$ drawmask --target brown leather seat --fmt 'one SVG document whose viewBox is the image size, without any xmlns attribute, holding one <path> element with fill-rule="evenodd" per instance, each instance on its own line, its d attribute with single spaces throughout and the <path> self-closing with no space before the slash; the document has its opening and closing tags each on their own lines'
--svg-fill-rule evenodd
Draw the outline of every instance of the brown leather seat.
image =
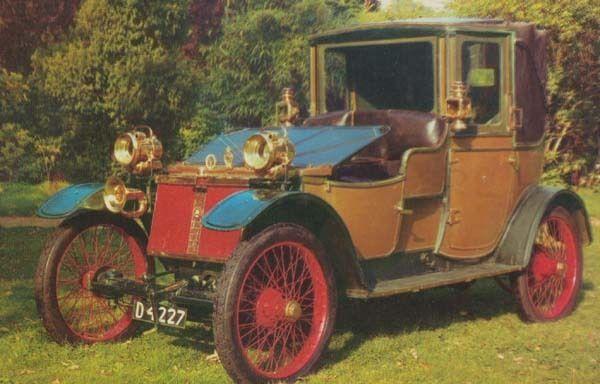
<svg viewBox="0 0 600 384">
<path fill-rule="evenodd" d="M 338 111 L 324 114 L 307 119 L 303 124 L 307 126 L 349 126 L 382 125 L 390 127 L 390 132 L 368 146 L 355 155 L 352 159 L 335 167 L 332 176 L 334 180 L 353 182 L 383 180 L 396 176 L 399 171 L 405 151 L 411 148 L 423 147 L 432 148 L 437 147 L 445 137 L 445 124 L 436 114 L 415 111 L 399 110 L 360 110 L 358 111 Z M 365 158 L 372 160 L 364 163 Z"/>
<path fill-rule="evenodd" d="M 445 124 L 439 117 L 432 113 L 402 110 L 359 110 L 357 111 L 343 111 L 333 112 L 309 118 L 303 123 L 308 126 L 325 125 L 353 126 L 370 125 L 384 125 L 390 127 L 390 132 L 380 140 L 366 148 L 358 155 L 380 157 L 389 161 L 401 160 L 404 152 L 409 148 L 422 147 L 437 147 L 445 136 Z"/>
</svg>

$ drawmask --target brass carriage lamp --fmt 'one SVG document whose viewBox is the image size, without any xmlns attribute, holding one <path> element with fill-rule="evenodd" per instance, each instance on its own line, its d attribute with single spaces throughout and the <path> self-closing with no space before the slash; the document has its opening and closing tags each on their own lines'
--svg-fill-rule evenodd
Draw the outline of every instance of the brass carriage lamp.
<svg viewBox="0 0 600 384">
<path fill-rule="evenodd" d="M 294 89 L 289 87 L 283 89 L 282 100 L 276 103 L 276 112 L 277 122 L 285 127 L 294 125 L 297 122 L 300 115 L 300 109 L 298 104 L 295 99 L 295 93 Z"/>
<path fill-rule="evenodd" d="M 463 81 L 456 81 L 451 85 L 450 94 L 447 99 L 447 104 L 446 117 L 451 120 L 450 129 L 455 132 L 460 132 L 467 129 L 467 124 L 466 120 L 472 118 L 473 114 L 471 100 L 468 94 L 468 87 Z"/>
</svg>

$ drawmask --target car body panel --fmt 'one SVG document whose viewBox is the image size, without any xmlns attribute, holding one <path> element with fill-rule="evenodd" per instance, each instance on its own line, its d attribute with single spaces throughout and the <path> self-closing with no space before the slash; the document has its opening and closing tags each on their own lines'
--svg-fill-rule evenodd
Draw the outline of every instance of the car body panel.
<svg viewBox="0 0 600 384">
<path fill-rule="evenodd" d="M 232 183 L 208 186 L 204 184 L 181 184 L 164 182 L 158 185 L 152 223 L 152 230 L 150 234 L 148 245 L 148 253 L 155 256 L 165 256 L 182 259 L 220 261 L 227 260 L 240 240 L 241 231 L 235 228 L 222 229 L 218 231 L 201 224 L 203 217 L 217 204 L 232 195 L 247 188 L 245 185 Z"/>
</svg>

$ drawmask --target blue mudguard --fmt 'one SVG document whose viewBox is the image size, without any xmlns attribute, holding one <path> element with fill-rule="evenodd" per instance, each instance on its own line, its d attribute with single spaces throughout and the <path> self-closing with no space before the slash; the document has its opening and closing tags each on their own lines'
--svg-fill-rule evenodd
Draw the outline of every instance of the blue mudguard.
<svg viewBox="0 0 600 384">
<path fill-rule="evenodd" d="M 218 203 L 203 219 L 203 226 L 216 230 L 227 231 L 243 228 L 251 222 L 261 213 L 267 208 L 279 201 L 289 196 L 301 194 L 301 192 L 288 192 L 276 191 L 254 190 L 245 190 L 232 195 Z"/>
<path fill-rule="evenodd" d="M 102 210 L 104 207 L 102 192 L 104 184 L 100 183 L 86 183 L 84 184 L 73 185 L 61 190 L 49 198 L 37 211 L 37 215 L 42 217 L 55 219 L 68 217 L 81 209 Z"/>
</svg>

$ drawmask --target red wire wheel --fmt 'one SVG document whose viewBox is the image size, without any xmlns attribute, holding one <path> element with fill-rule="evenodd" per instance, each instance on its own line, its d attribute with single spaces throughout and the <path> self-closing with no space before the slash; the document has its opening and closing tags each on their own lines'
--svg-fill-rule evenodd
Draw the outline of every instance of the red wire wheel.
<svg viewBox="0 0 600 384">
<path fill-rule="evenodd" d="M 36 301 L 45 327 L 51 336 L 58 342 L 89 343 L 113 341 L 131 336 L 137 327 L 132 318 L 132 297 L 108 298 L 96 294 L 92 289 L 92 284 L 99 275 L 108 270 L 115 270 L 128 279 L 140 279 L 142 275 L 148 271 L 148 262 L 143 250 L 145 249 L 145 237 L 137 225 L 120 218 L 99 214 L 91 214 L 77 218 L 63 226 L 52 236 L 43 253 L 36 274 Z"/>
<path fill-rule="evenodd" d="M 227 264 L 220 282 L 219 295 L 215 303 L 214 326 L 217 351 L 222 363 L 233 378 L 243 382 L 257 382 L 289 380 L 307 373 L 317 360 L 326 346 L 333 328 L 336 304 L 335 285 L 331 268 L 317 239 L 307 230 L 301 227 L 285 224 L 270 227 L 242 246 Z"/>
<path fill-rule="evenodd" d="M 547 215 L 540 224 L 528 267 L 517 279 L 515 293 L 520 304 L 523 317 L 530 321 L 553 321 L 568 315 L 573 311 L 581 285 L 582 277 L 582 256 L 581 245 L 576 225 L 568 211 L 561 207 L 556 207 Z"/>
</svg>

